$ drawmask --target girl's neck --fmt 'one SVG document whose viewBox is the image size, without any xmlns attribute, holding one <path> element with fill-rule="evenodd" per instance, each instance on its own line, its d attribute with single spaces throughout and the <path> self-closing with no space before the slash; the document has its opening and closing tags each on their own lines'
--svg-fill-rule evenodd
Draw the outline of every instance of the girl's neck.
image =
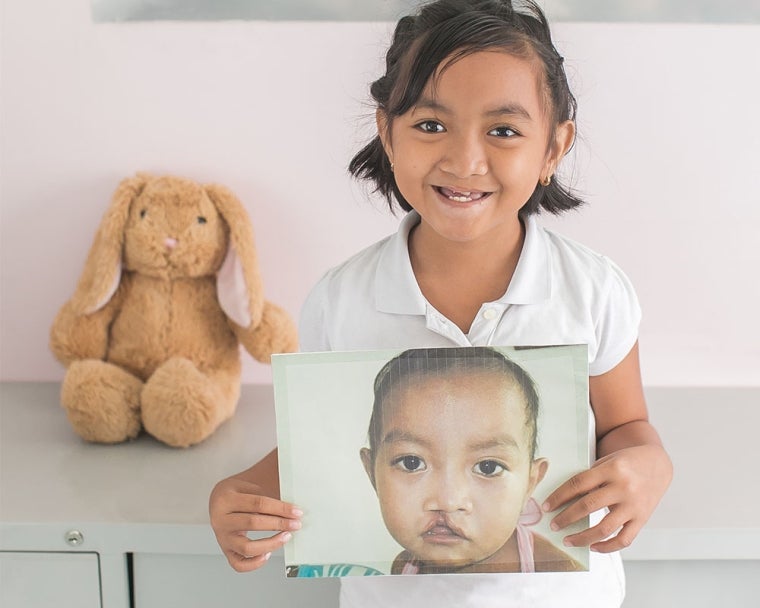
<svg viewBox="0 0 760 608">
<path fill-rule="evenodd" d="M 424 296 L 431 305 L 453 322 L 466 334 L 483 303 L 497 300 L 505 293 L 513 275 L 523 246 L 525 230 L 521 222 L 503 226 L 501 230 L 495 230 L 473 241 L 455 242 L 440 236 L 423 220 L 410 233 L 408 244 L 410 258 L 415 277 Z"/>
</svg>

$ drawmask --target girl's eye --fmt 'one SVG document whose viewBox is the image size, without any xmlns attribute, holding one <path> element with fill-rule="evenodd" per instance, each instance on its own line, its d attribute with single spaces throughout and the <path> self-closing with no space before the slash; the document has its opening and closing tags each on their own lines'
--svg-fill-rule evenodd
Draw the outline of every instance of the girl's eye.
<svg viewBox="0 0 760 608">
<path fill-rule="evenodd" d="M 396 459 L 393 463 L 396 466 L 407 472 L 415 472 L 424 470 L 426 467 L 424 461 L 420 457 L 412 455 L 407 455 Z"/>
<path fill-rule="evenodd" d="M 492 460 L 484 460 L 476 464 L 474 468 L 474 472 L 485 477 L 495 477 L 501 475 L 506 469 L 503 465 L 496 461 Z"/>
<path fill-rule="evenodd" d="M 445 132 L 445 128 L 439 122 L 432 120 L 427 120 L 414 125 L 417 129 L 425 133 L 440 133 Z"/>
<path fill-rule="evenodd" d="M 207 222 L 206 218 L 202 216 L 198 216 L 197 219 L 198 223 L 201 224 L 206 224 Z"/>
<path fill-rule="evenodd" d="M 519 133 L 513 129 L 509 127 L 505 126 L 501 126 L 493 129 L 488 132 L 488 134 L 498 137 L 504 138 L 508 138 L 513 137 L 519 135 Z"/>
<path fill-rule="evenodd" d="M 147 213 L 147 211 L 146 209 L 142 209 L 139 214 L 141 219 L 145 217 Z"/>
</svg>

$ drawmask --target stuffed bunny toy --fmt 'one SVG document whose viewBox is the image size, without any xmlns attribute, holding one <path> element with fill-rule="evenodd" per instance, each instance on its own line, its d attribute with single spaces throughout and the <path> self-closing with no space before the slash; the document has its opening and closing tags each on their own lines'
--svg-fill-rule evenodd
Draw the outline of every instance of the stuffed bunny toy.
<svg viewBox="0 0 760 608">
<path fill-rule="evenodd" d="M 255 252 L 252 227 L 243 206 L 228 189 L 170 176 L 155 177 L 139 174 L 120 183 L 97 232 L 73 297 L 60 309 L 51 330 L 50 350 L 67 368 L 61 391 L 61 402 L 76 433 L 90 442 L 115 443 L 134 438 L 143 429 L 169 446 L 186 447 L 204 440 L 224 421 L 233 416 L 239 396 L 241 367 L 239 343 L 258 361 L 269 362 L 271 353 L 295 351 L 297 344 L 296 329 L 284 310 L 265 300 Z"/>
</svg>

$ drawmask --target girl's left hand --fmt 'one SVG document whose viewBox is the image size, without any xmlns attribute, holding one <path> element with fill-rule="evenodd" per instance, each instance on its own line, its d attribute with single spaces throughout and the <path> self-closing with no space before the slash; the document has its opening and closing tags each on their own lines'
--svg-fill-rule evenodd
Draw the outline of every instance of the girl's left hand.
<svg viewBox="0 0 760 608">
<path fill-rule="evenodd" d="M 619 550 L 630 545 L 652 513 L 669 485 L 672 475 L 672 466 L 666 451 L 659 445 L 641 445 L 619 449 L 601 458 L 588 470 L 574 476 L 557 488 L 544 502 L 543 509 L 548 512 L 566 506 L 551 522 L 552 529 L 559 530 L 606 506 L 610 510 L 598 524 L 584 531 L 566 537 L 564 541 L 567 546 L 590 546 L 591 550 L 605 553 Z"/>
</svg>

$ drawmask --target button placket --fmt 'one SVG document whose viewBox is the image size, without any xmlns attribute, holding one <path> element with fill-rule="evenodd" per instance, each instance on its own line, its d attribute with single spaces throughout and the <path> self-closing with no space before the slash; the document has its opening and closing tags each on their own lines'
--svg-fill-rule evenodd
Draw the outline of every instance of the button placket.
<svg viewBox="0 0 760 608">
<path fill-rule="evenodd" d="M 474 345 L 482 346 L 489 345 L 499 323 L 501 317 L 503 313 L 503 309 L 497 305 L 484 305 L 479 312 L 475 319 L 468 335 L 470 342 Z"/>
</svg>

